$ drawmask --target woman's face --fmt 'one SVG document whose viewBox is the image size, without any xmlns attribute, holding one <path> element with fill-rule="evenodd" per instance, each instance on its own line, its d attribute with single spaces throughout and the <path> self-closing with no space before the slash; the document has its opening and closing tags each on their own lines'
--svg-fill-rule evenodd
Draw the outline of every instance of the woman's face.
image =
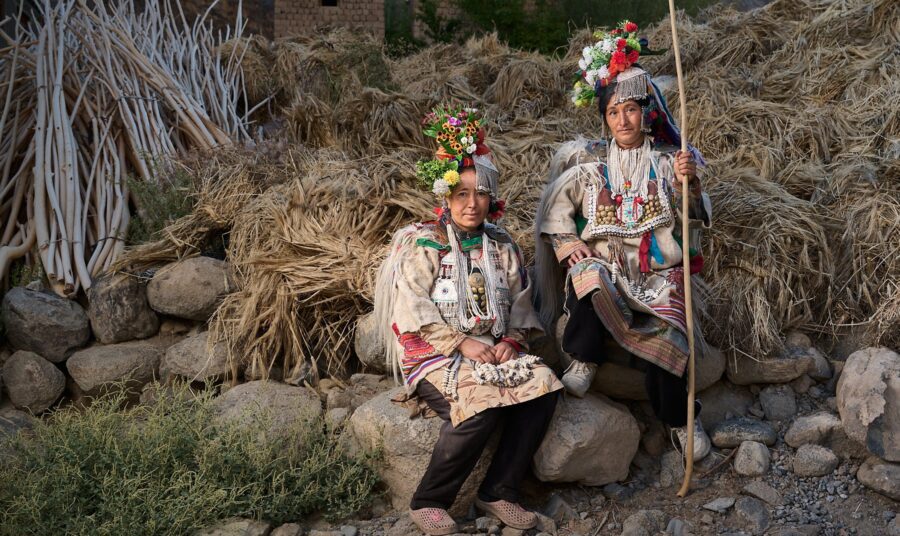
<svg viewBox="0 0 900 536">
<path fill-rule="evenodd" d="M 460 228 L 465 231 L 476 231 L 484 221 L 488 213 L 490 202 L 490 197 L 489 193 L 476 190 L 476 174 L 474 169 L 469 168 L 460 172 L 460 182 L 451 192 L 448 203 L 452 220 Z"/>
<path fill-rule="evenodd" d="M 610 104 L 606 109 L 605 117 L 607 125 L 612 133 L 617 145 L 621 148 L 631 148 L 639 146 L 643 143 L 644 135 L 640 128 L 641 124 L 642 108 L 635 100 L 629 100 L 616 105 Z"/>
</svg>

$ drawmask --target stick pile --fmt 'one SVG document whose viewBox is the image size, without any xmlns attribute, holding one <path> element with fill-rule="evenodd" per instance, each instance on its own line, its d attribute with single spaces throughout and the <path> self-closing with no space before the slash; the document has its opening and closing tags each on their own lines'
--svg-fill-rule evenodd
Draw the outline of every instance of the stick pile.
<svg viewBox="0 0 900 536">
<path fill-rule="evenodd" d="M 241 56 L 220 56 L 216 48 L 234 34 L 216 36 L 202 18 L 190 24 L 169 2 L 147 1 L 144 12 L 135 13 L 133 2 L 88 4 L 83 0 L 44 1 L 28 26 L 17 26 L 14 35 L 2 35 L 9 46 L 0 50 L 0 77 L 3 81 L 3 106 L 0 120 L 0 216 L 5 226 L 0 242 L 0 278 L 5 278 L 11 261 L 29 254 L 36 243 L 38 259 L 56 293 L 70 297 L 91 286 L 92 278 L 110 267 L 122 250 L 133 203 L 129 196 L 128 179 L 155 181 L 174 155 L 193 149 L 208 150 L 248 139 L 246 107 L 240 112 L 243 102 Z M 234 31 L 240 35 L 244 24 L 239 18 Z"/>
</svg>

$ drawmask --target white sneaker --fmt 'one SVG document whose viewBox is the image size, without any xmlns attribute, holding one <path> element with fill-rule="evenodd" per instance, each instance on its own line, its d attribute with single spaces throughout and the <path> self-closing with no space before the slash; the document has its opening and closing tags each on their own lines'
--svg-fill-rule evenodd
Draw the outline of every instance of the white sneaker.
<svg viewBox="0 0 900 536">
<path fill-rule="evenodd" d="M 694 461 L 700 460 L 707 456 L 711 447 L 711 442 L 709 437 L 704 430 L 700 419 L 696 418 L 694 422 Z M 672 429 L 676 436 L 680 447 L 679 451 L 684 452 L 686 448 L 688 440 L 688 428 L 686 424 L 685 426 Z"/>
<path fill-rule="evenodd" d="M 561 380 L 567 391 L 575 397 L 582 398 L 589 388 L 596 373 L 598 366 L 597 364 L 573 360 L 565 372 Z"/>
</svg>

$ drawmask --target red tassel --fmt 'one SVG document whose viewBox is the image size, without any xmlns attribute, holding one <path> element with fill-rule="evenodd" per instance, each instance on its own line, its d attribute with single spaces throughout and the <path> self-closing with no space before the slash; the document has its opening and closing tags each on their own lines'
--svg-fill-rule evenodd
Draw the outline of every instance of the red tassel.
<svg viewBox="0 0 900 536">
<path fill-rule="evenodd" d="M 701 255 L 696 255 L 690 259 L 690 272 L 692 275 L 700 273 L 702 271 L 704 264 L 704 257 Z"/>
<path fill-rule="evenodd" d="M 650 264 L 650 257 L 649 255 L 651 243 L 651 232 L 646 232 L 643 236 L 639 249 L 640 269 L 642 273 L 647 273 L 651 271 Z"/>
</svg>

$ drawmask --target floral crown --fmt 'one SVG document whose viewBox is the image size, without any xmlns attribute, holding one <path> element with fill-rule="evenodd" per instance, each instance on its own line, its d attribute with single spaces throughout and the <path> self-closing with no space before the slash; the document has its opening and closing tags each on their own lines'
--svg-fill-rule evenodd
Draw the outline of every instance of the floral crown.
<svg viewBox="0 0 900 536">
<path fill-rule="evenodd" d="M 632 67 L 638 60 L 643 49 L 647 53 L 647 40 L 637 38 L 638 24 L 627 20 L 622 22 L 614 29 L 608 32 L 598 31 L 592 35 L 597 40 L 594 44 L 583 49 L 573 93 L 572 100 L 577 107 L 588 106 L 592 104 L 600 87 L 605 87 L 621 73 Z"/>
<path fill-rule="evenodd" d="M 462 168 L 473 166 L 475 157 L 487 155 L 491 152 L 484 143 L 484 132 L 481 127 L 482 119 L 475 108 L 449 108 L 440 105 L 422 119 L 423 134 L 437 140 L 439 146 L 434 159 L 420 161 L 416 164 L 417 179 L 439 197 L 446 197 L 459 182 L 459 172 Z"/>
</svg>

